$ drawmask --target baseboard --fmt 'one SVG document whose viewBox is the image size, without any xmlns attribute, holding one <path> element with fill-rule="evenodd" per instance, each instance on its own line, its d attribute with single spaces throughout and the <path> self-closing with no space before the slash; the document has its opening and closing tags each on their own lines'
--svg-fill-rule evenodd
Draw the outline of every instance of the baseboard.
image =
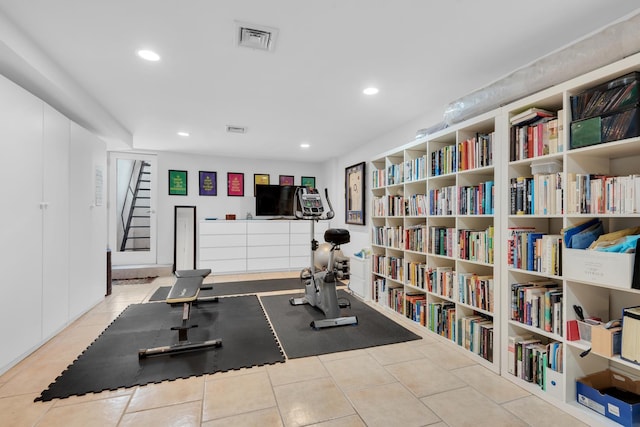
<svg viewBox="0 0 640 427">
<path fill-rule="evenodd" d="M 112 280 L 133 279 L 151 277 L 169 276 L 172 275 L 172 265 L 118 265 L 116 266 L 112 266 Z"/>
</svg>

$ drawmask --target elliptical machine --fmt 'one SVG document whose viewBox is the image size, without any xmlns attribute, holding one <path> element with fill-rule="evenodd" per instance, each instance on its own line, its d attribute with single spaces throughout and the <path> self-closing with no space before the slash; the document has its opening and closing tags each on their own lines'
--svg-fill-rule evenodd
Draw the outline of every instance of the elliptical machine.
<svg viewBox="0 0 640 427">
<path fill-rule="evenodd" d="M 358 321 L 356 316 L 340 316 L 340 308 L 349 307 L 349 303 L 341 304 L 338 299 L 336 285 L 338 278 L 338 273 L 334 261 L 334 252 L 339 249 L 339 245 L 350 242 L 350 236 L 348 230 L 342 229 L 327 229 L 324 235 L 325 241 L 331 245 L 328 262 L 325 270 L 317 269 L 315 263 L 315 253 L 318 247 L 318 243 L 315 239 L 315 221 L 328 220 L 334 218 L 334 212 L 329 199 L 327 189 L 325 189 L 325 196 L 329 209 L 325 214 L 321 196 L 315 188 L 298 187 L 296 191 L 296 205 L 294 211 L 297 219 L 311 220 L 311 267 L 303 269 L 300 274 L 301 281 L 304 285 L 305 291 L 304 297 L 289 299 L 292 305 L 310 304 L 324 313 L 325 319 L 311 321 L 310 326 L 316 329 L 347 325 L 356 325 Z"/>
</svg>

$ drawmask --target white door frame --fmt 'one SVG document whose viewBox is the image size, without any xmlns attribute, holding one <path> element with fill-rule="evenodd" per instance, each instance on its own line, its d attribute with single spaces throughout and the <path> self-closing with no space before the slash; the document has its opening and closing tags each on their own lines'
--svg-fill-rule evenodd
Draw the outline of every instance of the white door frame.
<svg viewBox="0 0 640 427">
<path fill-rule="evenodd" d="M 155 265 L 157 261 L 157 181 L 158 177 L 157 168 L 157 156 L 152 154 L 145 153 L 125 152 L 114 152 L 109 153 L 108 165 L 109 169 L 109 246 L 111 250 L 112 265 Z M 119 214 L 117 211 L 117 184 L 116 186 L 117 172 L 116 167 L 117 159 L 143 160 L 151 164 L 150 195 L 150 251 L 132 251 L 122 252 L 117 241 L 118 220 Z"/>
</svg>

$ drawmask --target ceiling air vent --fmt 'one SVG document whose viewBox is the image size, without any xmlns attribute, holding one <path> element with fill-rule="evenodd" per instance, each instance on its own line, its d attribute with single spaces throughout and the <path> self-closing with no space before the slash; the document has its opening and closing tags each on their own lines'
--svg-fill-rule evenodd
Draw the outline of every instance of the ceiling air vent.
<svg viewBox="0 0 640 427">
<path fill-rule="evenodd" d="M 236 22 L 236 30 L 238 46 L 260 50 L 271 51 L 275 48 L 275 41 L 278 33 L 278 29 L 258 25 L 239 22 Z"/>
<path fill-rule="evenodd" d="M 227 125 L 226 128 L 227 132 L 232 133 L 239 133 L 243 134 L 246 133 L 246 127 L 236 126 Z"/>
</svg>

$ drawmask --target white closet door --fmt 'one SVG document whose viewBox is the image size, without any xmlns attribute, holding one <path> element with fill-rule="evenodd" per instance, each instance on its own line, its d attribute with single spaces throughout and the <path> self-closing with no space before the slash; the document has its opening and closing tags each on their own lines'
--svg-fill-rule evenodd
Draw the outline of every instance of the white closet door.
<svg viewBox="0 0 640 427">
<path fill-rule="evenodd" d="M 44 191 L 43 200 L 47 205 L 43 212 L 43 280 L 42 284 L 43 304 L 43 338 L 48 338 L 65 326 L 69 316 L 69 267 L 68 263 L 69 241 L 69 135 L 70 120 L 45 103 L 44 109 L 43 158 L 43 172 L 44 176 L 43 187 Z"/>
<path fill-rule="evenodd" d="M 70 152 L 69 175 L 70 188 L 69 233 L 69 302 L 70 318 L 72 319 L 82 314 L 102 299 L 106 292 L 106 250 L 107 244 L 106 197 L 103 198 L 105 181 L 101 183 L 97 189 L 98 174 L 106 175 L 106 149 L 104 143 L 88 131 L 71 121 L 70 130 Z"/>
<path fill-rule="evenodd" d="M 42 138 L 43 102 L 0 75 L 0 141 L 2 152 L 0 159 L 0 193 L 2 201 L 0 213 L 0 265 L 2 276 L 0 283 L 0 340 L 3 344 L 0 351 L 0 369 L 34 348 L 41 342 L 42 270 Z"/>
</svg>

